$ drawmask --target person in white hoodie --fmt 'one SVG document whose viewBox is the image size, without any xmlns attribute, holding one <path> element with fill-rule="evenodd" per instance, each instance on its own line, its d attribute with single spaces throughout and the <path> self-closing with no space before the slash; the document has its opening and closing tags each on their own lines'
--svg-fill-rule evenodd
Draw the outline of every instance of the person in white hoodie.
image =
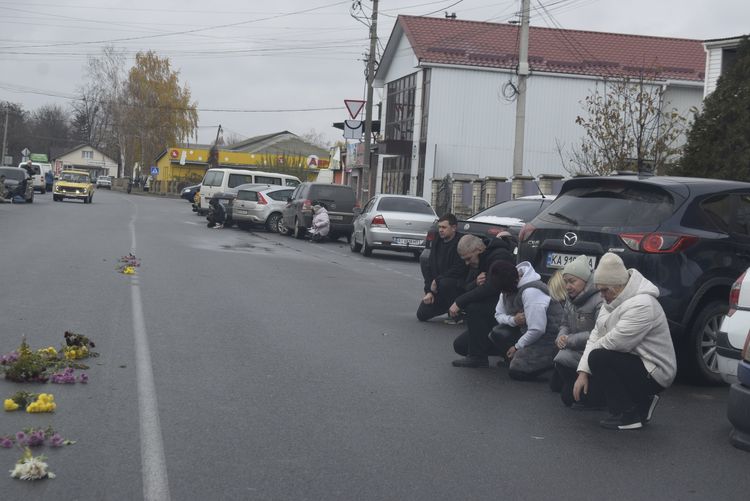
<svg viewBox="0 0 750 501">
<path fill-rule="evenodd" d="M 509 377 L 518 380 L 533 380 L 545 372 L 553 369 L 553 359 L 557 352 L 555 341 L 561 323 L 563 310 L 560 302 L 551 298 L 547 287 L 529 262 L 522 262 L 515 266 L 507 262 L 495 262 L 490 269 L 489 276 L 490 284 L 501 292 L 495 311 L 495 318 L 498 323 L 493 329 L 489 336 L 495 347 L 502 351 L 509 362 Z"/>
<path fill-rule="evenodd" d="M 594 282 L 604 301 L 578 366 L 578 374 L 573 391 L 575 400 L 580 401 L 583 394 L 588 394 L 591 378 L 603 391 L 611 414 L 600 422 L 601 427 L 618 430 L 637 429 L 650 421 L 661 392 L 672 384 L 676 373 L 676 357 L 665 314 L 657 299 L 659 295 L 658 288 L 635 269 L 627 269 L 619 255 L 607 252 L 602 257 L 594 273 Z"/>
<path fill-rule="evenodd" d="M 313 208 L 314 216 L 312 220 L 312 225 L 310 230 L 311 234 L 311 242 L 320 242 L 329 234 L 330 226 L 330 221 L 329 216 L 325 207 L 321 205 L 314 205 Z"/>
</svg>

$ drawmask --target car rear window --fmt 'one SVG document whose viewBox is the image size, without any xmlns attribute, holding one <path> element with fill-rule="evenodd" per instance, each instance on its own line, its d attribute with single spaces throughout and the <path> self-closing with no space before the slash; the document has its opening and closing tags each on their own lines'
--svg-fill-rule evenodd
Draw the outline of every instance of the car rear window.
<svg viewBox="0 0 750 501">
<path fill-rule="evenodd" d="M 382 211 L 403 212 L 431 215 L 435 213 L 426 201 L 418 199 L 395 197 L 384 197 L 378 202 L 377 210 Z"/>
<path fill-rule="evenodd" d="M 19 181 L 23 181 L 26 177 L 25 171 L 18 169 L 0 169 L 0 174 L 5 175 L 6 179 L 11 180 Z"/>
<path fill-rule="evenodd" d="M 331 185 L 315 185 L 310 188 L 309 197 L 310 199 L 331 200 L 342 203 L 350 203 L 353 205 L 355 202 L 355 196 L 353 191 L 350 187 Z"/>
<path fill-rule="evenodd" d="M 500 203 L 484 210 L 474 215 L 470 219 L 487 216 L 517 218 L 521 220 L 527 222 L 534 218 L 542 209 L 550 204 L 552 200 L 513 200 Z"/>
<path fill-rule="evenodd" d="M 237 199 L 241 200 L 252 201 L 257 201 L 258 199 L 258 195 L 257 191 L 243 190 L 242 190 L 238 192 Z"/>
<path fill-rule="evenodd" d="M 640 184 L 599 182 L 595 185 L 578 187 L 562 193 L 539 217 L 550 222 L 561 222 L 584 226 L 610 226 L 614 227 L 658 225 L 671 216 L 675 208 L 675 201 L 668 192 L 658 187 Z"/>
</svg>

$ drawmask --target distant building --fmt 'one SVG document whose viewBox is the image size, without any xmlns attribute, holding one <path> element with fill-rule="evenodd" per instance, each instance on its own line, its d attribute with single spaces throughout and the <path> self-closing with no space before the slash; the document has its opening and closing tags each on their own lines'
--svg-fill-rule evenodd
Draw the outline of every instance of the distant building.
<svg viewBox="0 0 750 501">
<path fill-rule="evenodd" d="M 735 63 L 737 56 L 737 47 L 744 36 L 726 38 L 707 40 L 703 42 L 706 54 L 705 59 L 705 73 L 704 98 L 714 91 L 719 78 L 729 68 Z"/>
<path fill-rule="evenodd" d="M 88 171 L 92 179 L 96 179 L 99 175 L 104 175 L 116 177 L 118 172 L 118 165 L 117 161 L 109 157 L 99 150 L 88 144 L 83 144 L 55 156 L 52 163 L 56 176 L 62 169 L 74 169 Z"/>
<path fill-rule="evenodd" d="M 431 200 L 433 179 L 448 176 L 471 178 L 511 178 L 514 140 L 519 27 L 515 25 L 423 17 L 399 16 L 388 41 L 374 80 L 375 87 L 385 88 L 381 121 L 382 137 L 378 151 L 382 156 L 381 191 L 391 193 L 414 193 Z M 529 47 L 530 76 L 527 82 L 526 119 L 523 174 L 537 177 L 543 174 L 565 175 L 557 145 L 569 146 L 580 142 L 584 130 L 574 122 L 584 112 L 580 103 L 609 77 L 637 76 L 659 72 L 652 84 L 665 88 L 664 107 L 675 108 L 687 117 L 691 108 L 700 106 L 703 95 L 705 56 L 701 41 L 680 39 L 531 27 Z"/>
<path fill-rule="evenodd" d="M 319 169 L 327 169 L 329 162 L 329 151 L 307 142 L 289 131 L 254 137 L 231 145 L 219 146 L 218 165 L 222 167 L 251 169 L 260 171 L 279 172 L 294 175 L 304 181 L 309 178 L 315 179 Z M 163 150 L 153 162 L 159 173 L 155 176 L 156 186 L 155 191 L 165 192 L 174 191 L 185 185 L 200 182 L 208 168 L 208 159 L 212 145 L 182 143 Z M 150 173 L 144 168 L 144 176 Z"/>
</svg>

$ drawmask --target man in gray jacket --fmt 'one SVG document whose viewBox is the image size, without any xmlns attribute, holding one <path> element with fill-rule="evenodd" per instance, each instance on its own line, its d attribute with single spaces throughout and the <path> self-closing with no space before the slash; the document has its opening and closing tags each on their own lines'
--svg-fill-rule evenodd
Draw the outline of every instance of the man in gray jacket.
<svg viewBox="0 0 750 501">
<path fill-rule="evenodd" d="M 564 404 L 569 407 L 574 403 L 573 392 L 573 386 L 577 377 L 576 371 L 591 331 L 594 326 L 603 299 L 595 287 L 591 278 L 593 274 L 586 256 L 580 255 L 563 268 L 562 275 L 567 297 L 563 309 L 563 319 L 555 343 L 559 351 L 554 359 L 555 372 L 550 384 L 554 391 L 561 391 L 561 398 Z M 584 400 L 587 405 L 598 407 L 602 405 L 601 398 L 596 398 L 592 388 Z"/>
<path fill-rule="evenodd" d="M 594 282 L 604 301 L 578 367 L 578 376 L 573 390 L 576 401 L 589 392 L 590 380 L 596 380 L 605 394 L 611 416 L 599 422 L 603 428 L 619 430 L 638 429 L 650 421 L 660 393 L 672 383 L 676 374 L 676 357 L 665 313 L 658 301 L 659 289 L 635 269 L 626 269 L 621 258 L 614 253 L 606 253 L 601 258 L 594 275 Z"/>
</svg>

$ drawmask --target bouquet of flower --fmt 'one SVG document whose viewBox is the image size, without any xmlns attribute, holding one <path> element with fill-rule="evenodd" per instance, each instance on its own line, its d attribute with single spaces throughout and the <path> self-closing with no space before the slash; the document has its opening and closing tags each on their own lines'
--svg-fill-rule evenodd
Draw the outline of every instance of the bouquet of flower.
<svg viewBox="0 0 750 501">
<path fill-rule="evenodd" d="M 23 480 L 36 480 L 46 478 L 55 478 L 55 474 L 48 470 L 45 456 L 33 456 L 29 448 L 25 446 L 23 455 L 16 464 L 13 470 L 10 469 L 11 477 Z"/>
<path fill-rule="evenodd" d="M 136 256 L 131 253 L 127 255 L 121 257 L 118 261 L 118 266 L 117 271 L 124 274 L 131 274 L 135 273 L 135 269 L 140 266 L 140 260 Z"/>
<path fill-rule="evenodd" d="M 20 447 L 38 447 L 46 444 L 52 447 L 61 447 L 65 445 L 71 445 L 77 442 L 64 438 L 49 425 L 46 429 L 40 428 L 28 428 L 18 432 L 12 436 L 4 436 L 0 437 L 0 447 L 5 448 L 11 448 L 16 444 Z"/>
</svg>

